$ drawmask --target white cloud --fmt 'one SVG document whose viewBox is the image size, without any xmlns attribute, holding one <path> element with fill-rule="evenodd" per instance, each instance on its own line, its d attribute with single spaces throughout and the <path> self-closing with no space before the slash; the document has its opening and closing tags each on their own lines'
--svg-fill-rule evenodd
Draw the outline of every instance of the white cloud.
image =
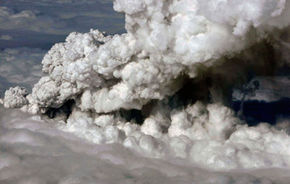
<svg viewBox="0 0 290 184">
<path fill-rule="evenodd" d="M 12 40 L 13 39 L 12 36 L 8 35 L 1 35 L 0 38 L 2 40 Z"/>
<path fill-rule="evenodd" d="M 225 184 L 236 183 L 242 183 L 253 184 L 259 182 L 264 184 L 274 182 L 282 184 L 287 184 L 289 180 L 288 170 L 278 169 L 266 169 L 240 173 L 232 172 L 220 172 L 206 171 L 184 161 L 172 159 L 162 160 L 146 158 L 117 144 L 98 145 L 89 143 L 77 138 L 70 134 L 59 131 L 52 126 L 56 122 L 45 122 L 39 119 L 41 117 L 35 116 L 31 117 L 16 110 L 6 110 L 0 107 L 1 116 L 0 131 L 0 183 L 11 184 L 25 184 L 23 183 L 35 184 L 56 183 L 63 184 L 116 183 L 148 183 L 155 184 L 166 183 L 170 184 L 183 183 Z"/>
</svg>

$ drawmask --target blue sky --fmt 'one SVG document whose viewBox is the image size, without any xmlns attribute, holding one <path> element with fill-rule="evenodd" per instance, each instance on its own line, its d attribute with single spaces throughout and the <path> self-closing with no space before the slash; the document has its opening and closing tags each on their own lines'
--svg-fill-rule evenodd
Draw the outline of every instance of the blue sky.
<svg viewBox="0 0 290 184">
<path fill-rule="evenodd" d="M 117 13 L 112 9 L 112 0 L 36 0 L 0 0 L 0 49 L 9 48 L 24 47 L 48 49 L 56 42 L 59 42 L 64 40 L 67 34 L 74 31 L 81 32 L 88 32 L 90 28 L 97 29 L 111 34 L 124 32 L 124 19 L 123 15 Z"/>
<path fill-rule="evenodd" d="M 112 34 L 121 33 L 125 32 L 124 25 L 124 16 L 114 11 L 112 0 L 24 0 L 0 0 L 0 97 L 4 95 L 4 91 L 11 86 L 20 85 L 31 89 L 33 84 L 37 82 L 41 75 L 41 60 L 45 53 L 56 43 L 63 42 L 68 34 L 72 32 L 89 32 L 90 29 L 97 29 Z"/>
</svg>

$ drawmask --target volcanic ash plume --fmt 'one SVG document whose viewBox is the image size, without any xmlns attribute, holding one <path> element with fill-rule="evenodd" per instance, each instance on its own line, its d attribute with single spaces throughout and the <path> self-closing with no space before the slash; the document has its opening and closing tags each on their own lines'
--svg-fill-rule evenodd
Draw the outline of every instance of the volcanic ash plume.
<svg viewBox="0 0 290 184">
<path fill-rule="evenodd" d="M 67 124 L 59 124 L 60 128 L 73 132 L 80 136 L 97 143 L 118 143 L 154 157 L 170 156 L 187 158 L 196 163 L 216 169 L 279 167 L 290 167 L 290 139 L 287 134 L 263 123 L 256 127 L 249 127 L 235 115 L 234 111 L 227 107 L 230 101 L 233 87 L 242 85 L 248 78 L 249 71 L 262 75 L 272 75 L 274 68 L 287 64 L 285 46 L 280 40 L 283 35 L 288 34 L 290 19 L 290 1 L 286 0 L 168 0 L 164 1 L 150 0 L 115 0 L 114 9 L 125 14 L 127 34 L 108 36 L 97 30 L 92 30 L 88 33 L 70 33 L 65 42 L 54 45 L 42 60 L 43 70 L 47 75 L 41 78 L 28 95 L 25 89 L 18 87 L 7 90 L 3 102 L 6 108 L 20 108 L 26 112 L 45 114 L 52 118 L 64 119 Z"/>
</svg>

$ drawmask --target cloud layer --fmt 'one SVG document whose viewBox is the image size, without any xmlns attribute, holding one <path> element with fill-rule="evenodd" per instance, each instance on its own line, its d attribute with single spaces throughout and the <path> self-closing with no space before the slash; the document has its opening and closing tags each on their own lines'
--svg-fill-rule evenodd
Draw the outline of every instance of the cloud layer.
<svg viewBox="0 0 290 184">
<path fill-rule="evenodd" d="M 258 183 L 266 184 L 275 182 L 283 184 L 289 181 L 288 171 L 281 169 L 270 169 L 252 171 L 248 173 L 244 171 L 242 174 L 238 172 L 221 172 L 217 173 L 204 170 L 180 160 L 173 159 L 163 160 L 145 158 L 117 144 L 98 145 L 85 142 L 70 134 L 59 131 L 54 128 L 55 122 L 51 123 L 41 121 L 37 115 L 32 117 L 15 110 L 6 110 L 1 107 L 0 142 L 1 147 L 0 152 L 0 182 L 7 184 L 46 184 L 50 183 L 69 184 L 82 184 L 105 183 L 117 184 L 120 183 L 150 183 L 154 184 L 163 183 L 176 184 L 193 183 L 191 182 L 208 184 L 219 183 L 221 184 Z"/>
</svg>

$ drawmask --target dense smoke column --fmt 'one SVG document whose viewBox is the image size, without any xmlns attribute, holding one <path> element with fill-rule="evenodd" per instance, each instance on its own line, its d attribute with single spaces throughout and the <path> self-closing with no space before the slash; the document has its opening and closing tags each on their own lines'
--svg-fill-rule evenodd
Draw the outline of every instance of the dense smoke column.
<svg viewBox="0 0 290 184">
<path fill-rule="evenodd" d="M 207 89 L 210 94 L 210 101 L 227 103 L 230 96 L 230 89 L 233 83 L 240 80 L 248 72 L 262 66 L 261 72 L 269 67 L 277 59 L 270 56 L 272 63 L 268 63 L 268 57 L 257 58 L 258 56 L 271 55 L 262 40 L 271 37 L 272 33 L 278 34 L 277 28 L 282 28 L 288 25 L 288 1 L 274 1 L 270 0 L 261 2 L 252 1 L 240 2 L 236 1 L 222 2 L 210 1 L 206 2 L 200 1 L 131 1 L 117 0 L 114 4 L 115 10 L 126 13 L 126 28 L 128 33 L 122 35 L 106 36 L 96 30 L 86 34 L 75 33 L 70 34 L 64 43 L 56 44 L 43 59 L 43 71 L 49 75 L 43 78 L 34 87 L 31 95 L 27 95 L 28 103 L 24 108 L 32 113 L 45 112 L 50 108 L 59 108 L 68 100 L 76 100 L 76 106 L 83 111 L 94 111 L 98 113 L 114 112 L 120 109 L 140 109 L 151 100 L 161 100 L 171 96 L 181 88 L 186 78 L 192 79 L 201 78 L 205 91 L 207 97 Z M 245 49 L 250 50 L 235 59 L 231 58 Z M 227 73 L 234 70 L 240 72 L 238 77 L 234 72 Z M 224 10 L 223 14 L 219 13 L 220 8 Z"/>
</svg>

